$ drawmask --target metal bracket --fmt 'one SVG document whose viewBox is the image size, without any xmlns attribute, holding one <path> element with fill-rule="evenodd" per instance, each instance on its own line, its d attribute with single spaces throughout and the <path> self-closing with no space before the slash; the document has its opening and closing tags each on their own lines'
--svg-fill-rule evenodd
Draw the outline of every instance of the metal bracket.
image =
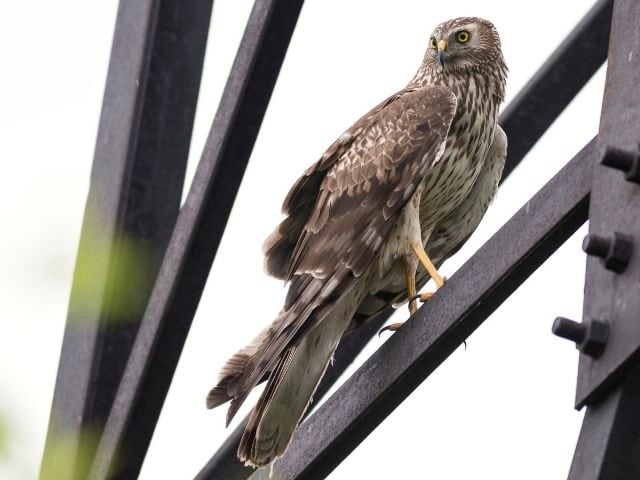
<svg viewBox="0 0 640 480">
<path fill-rule="evenodd" d="M 621 382 L 636 353 L 640 355 L 640 335 L 638 281 L 640 277 L 640 262 L 630 246 L 640 238 L 640 217 L 637 212 L 640 201 L 640 187 L 634 183 L 625 181 L 617 170 L 621 169 L 626 172 L 628 180 L 636 181 L 639 153 L 636 152 L 640 138 L 637 127 L 640 122 L 640 90 L 637 86 L 637 80 L 640 76 L 640 26 L 637 21 L 640 16 L 640 2 L 632 0 L 617 0 L 614 4 L 606 84 L 598 140 L 601 164 L 595 165 L 589 213 L 589 233 L 582 247 L 592 256 L 587 261 L 584 306 L 583 310 L 585 318 L 606 319 L 609 326 L 609 333 L 606 347 L 598 359 L 582 352 L 580 356 L 576 398 L 576 408 L 597 403 Z"/>
</svg>

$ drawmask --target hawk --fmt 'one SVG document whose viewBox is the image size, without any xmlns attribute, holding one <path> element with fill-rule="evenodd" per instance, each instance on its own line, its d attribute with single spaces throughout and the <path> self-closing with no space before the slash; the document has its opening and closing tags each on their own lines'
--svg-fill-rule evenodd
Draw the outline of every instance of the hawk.
<svg viewBox="0 0 640 480">
<path fill-rule="evenodd" d="M 495 193 L 506 155 L 506 136 L 497 124 L 498 109 L 504 98 L 506 68 L 497 31 L 489 21 L 468 17 L 443 22 L 434 30 L 421 66 L 408 85 L 373 108 L 337 139 L 320 158 L 295 183 L 284 200 L 283 213 L 287 216 L 265 242 L 265 269 L 271 275 L 290 282 L 284 306 L 274 322 L 224 365 L 217 384 L 206 397 L 208 409 L 230 401 L 227 417 L 228 425 L 252 389 L 266 378 L 268 383 L 251 413 L 238 450 L 238 459 L 253 467 L 265 466 L 283 455 L 343 335 L 392 302 L 408 298 L 411 315 L 417 308 L 417 299 L 426 300 L 431 294 L 416 295 L 417 287 L 431 277 L 439 288 L 444 282 L 435 267 L 458 249 L 476 228 Z"/>
</svg>

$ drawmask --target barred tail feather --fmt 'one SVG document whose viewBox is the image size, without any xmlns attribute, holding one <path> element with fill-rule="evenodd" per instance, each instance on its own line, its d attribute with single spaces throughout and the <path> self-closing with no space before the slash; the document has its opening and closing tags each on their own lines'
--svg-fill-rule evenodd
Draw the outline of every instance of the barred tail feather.
<svg viewBox="0 0 640 480">
<path fill-rule="evenodd" d="M 271 325 L 262 331 L 249 345 L 238 352 L 226 363 L 221 372 L 217 385 L 209 392 L 206 402 L 208 408 L 214 408 L 230 401 L 230 405 L 227 414 L 227 425 L 229 424 L 253 388 L 273 372 L 287 351 L 294 346 L 296 336 L 302 327 L 312 329 L 315 324 L 322 321 L 331 308 L 330 306 L 321 306 L 341 282 L 333 277 L 329 279 L 316 279 L 310 276 L 310 281 L 305 283 L 296 300 L 291 307 L 281 312 Z"/>
<path fill-rule="evenodd" d="M 269 381 L 250 417 L 239 447 L 238 456 L 246 465 L 257 467 L 267 465 L 283 455 L 291 441 L 294 431 L 311 403 L 313 395 L 328 366 L 337 346 L 345 331 L 360 299 L 355 289 L 306 335 L 299 345 L 290 349 L 284 354 L 270 376 Z"/>
<path fill-rule="evenodd" d="M 212 409 L 234 399 L 238 394 L 237 389 L 239 380 L 245 371 L 247 365 L 253 357 L 263 346 L 269 337 L 271 326 L 261 331 L 248 345 L 233 355 L 226 363 L 222 369 L 219 376 L 217 385 L 208 393 L 206 400 L 206 405 L 208 409 Z M 232 419 L 228 418 L 227 425 Z"/>
</svg>

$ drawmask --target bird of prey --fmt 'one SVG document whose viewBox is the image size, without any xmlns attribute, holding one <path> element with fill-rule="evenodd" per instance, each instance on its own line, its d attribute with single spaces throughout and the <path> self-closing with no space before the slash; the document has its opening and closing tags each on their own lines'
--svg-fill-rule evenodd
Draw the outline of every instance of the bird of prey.
<svg viewBox="0 0 640 480">
<path fill-rule="evenodd" d="M 283 211 L 286 217 L 264 244 L 266 272 L 290 283 L 284 307 L 274 322 L 224 365 L 217 384 L 207 396 L 208 409 L 230 401 L 227 419 L 229 423 L 252 389 L 266 378 L 266 386 L 251 413 L 237 453 L 240 460 L 254 467 L 267 465 L 283 455 L 342 336 L 392 301 L 408 297 L 410 314 L 417 309 L 416 297 L 426 301 L 431 294 L 416 295 L 416 280 L 420 285 L 430 276 L 439 288 L 444 283 L 435 266 L 455 251 L 476 228 L 496 190 L 506 155 L 506 137 L 497 124 L 498 109 L 503 100 L 507 72 L 496 27 L 484 19 L 467 17 L 446 21 L 435 28 L 421 66 L 408 85 L 373 108 L 343 133 L 295 183 L 284 200 Z"/>
</svg>

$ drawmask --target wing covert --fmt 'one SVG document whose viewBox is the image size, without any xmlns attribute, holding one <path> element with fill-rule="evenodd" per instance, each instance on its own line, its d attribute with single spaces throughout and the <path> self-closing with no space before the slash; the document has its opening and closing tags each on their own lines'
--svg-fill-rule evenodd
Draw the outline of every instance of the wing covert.
<svg viewBox="0 0 640 480">
<path fill-rule="evenodd" d="M 320 185 L 315 203 L 292 253 L 287 278 L 297 274 L 308 273 L 324 279 L 342 266 L 347 267 L 356 277 L 361 275 L 381 246 L 401 209 L 415 191 L 430 167 L 442 154 L 448 131 L 456 109 L 456 98 L 447 87 L 430 86 L 422 89 L 403 91 L 393 97 L 370 118 L 370 122 L 352 139 L 339 158 L 328 168 Z"/>
</svg>

